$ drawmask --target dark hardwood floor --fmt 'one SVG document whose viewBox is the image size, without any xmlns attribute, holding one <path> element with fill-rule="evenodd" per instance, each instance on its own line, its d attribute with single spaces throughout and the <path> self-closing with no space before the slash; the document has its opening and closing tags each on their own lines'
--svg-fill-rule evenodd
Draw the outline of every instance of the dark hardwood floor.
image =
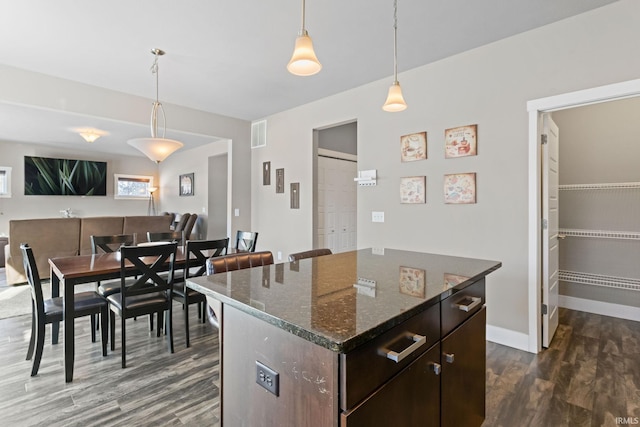
<svg viewBox="0 0 640 427">
<path fill-rule="evenodd" d="M 51 346 L 49 329 L 39 376 L 29 377 L 30 363 L 25 360 L 30 328 L 30 315 L 0 320 L 0 425 L 13 426 L 218 426 L 219 420 L 217 335 L 211 325 L 197 323 L 195 310 L 191 310 L 191 348 L 185 349 L 181 307 L 175 304 L 175 354 L 168 353 L 165 337 L 157 338 L 149 332 L 147 319 L 130 320 L 127 325 L 128 367 L 121 370 L 118 332 L 115 351 L 102 358 L 99 343 L 90 343 L 88 318 L 76 321 L 76 364 L 74 382 L 64 384 L 62 345 Z M 487 342 L 487 411 L 484 426 L 619 426 L 616 417 L 640 417 L 640 323 L 562 309 L 560 326 L 551 347 L 537 355 Z"/>
<path fill-rule="evenodd" d="M 175 304 L 174 320 L 175 354 L 169 353 L 166 336 L 158 338 L 148 330 L 148 317 L 127 321 L 127 369 L 120 367 L 120 337 L 119 318 L 116 324 L 116 351 L 103 358 L 99 341 L 91 344 L 89 317 L 76 319 L 76 348 L 74 381 L 68 384 L 64 383 L 63 344 L 51 345 L 51 328 L 47 325 L 46 340 L 41 365 L 37 377 L 30 377 L 31 362 L 25 360 L 30 332 L 31 315 L 0 319 L 0 426 L 17 426 L 214 426 L 219 425 L 218 391 L 217 382 L 219 375 L 217 334 L 211 325 L 197 322 L 196 309 L 190 310 L 190 349 L 184 347 L 184 328 L 181 306 Z"/>
<path fill-rule="evenodd" d="M 484 426 L 615 426 L 640 423 L 640 323 L 587 313 L 561 309 L 559 327 L 549 348 L 536 355 L 487 342 L 487 377 L 486 418 Z"/>
</svg>

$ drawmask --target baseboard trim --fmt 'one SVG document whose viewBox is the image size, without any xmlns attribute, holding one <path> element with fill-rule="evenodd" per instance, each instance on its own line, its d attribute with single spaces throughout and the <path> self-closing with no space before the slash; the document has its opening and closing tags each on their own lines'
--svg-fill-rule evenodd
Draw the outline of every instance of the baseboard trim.
<svg viewBox="0 0 640 427">
<path fill-rule="evenodd" d="M 567 296 L 559 295 L 558 304 L 561 307 L 574 310 L 586 312 L 635 321 L 640 321 L 640 308 L 624 305 Z"/>
<path fill-rule="evenodd" d="M 490 325 L 486 325 L 486 339 L 489 341 L 521 350 L 529 352 L 529 336 L 526 334 L 503 328 Z"/>
</svg>

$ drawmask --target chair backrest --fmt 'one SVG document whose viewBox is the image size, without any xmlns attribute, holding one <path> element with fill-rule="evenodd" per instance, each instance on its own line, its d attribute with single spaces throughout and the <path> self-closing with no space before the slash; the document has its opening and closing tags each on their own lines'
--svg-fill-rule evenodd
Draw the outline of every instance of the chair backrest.
<svg viewBox="0 0 640 427">
<path fill-rule="evenodd" d="M 236 236 L 236 243 L 235 247 L 237 252 L 255 252 L 258 235 L 258 232 L 252 232 L 242 231 L 238 230 Z"/>
<path fill-rule="evenodd" d="M 37 311 L 37 314 L 41 319 L 44 314 L 44 300 L 41 282 L 32 248 L 25 243 L 21 243 L 20 247 L 23 257 L 23 264 L 26 276 L 31 289 L 32 299 L 34 306 L 34 310 Z"/>
<path fill-rule="evenodd" d="M 182 213 L 180 217 L 177 224 L 176 225 L 174 231 L 183 231 L 189 218 L 192 215 L 189 213 Z"/>
<path fill-rule="evenodd" d="M 90 235 L 92 254 L 97 254 L 101 251 L 105 253 L 109 253 L 117 251 L 122 246 L 132 246 L 136 244 L 136 233 L 131 234 L 126 234 L 112 235 L 100 236 Z"/>
<path fill-rule="evenodd" d="M 174 270 L 177 247 L 177 242 L 164 244 L 149 246 L 124 246 L 120 249 L 121 257 L 121 283 L 122 305 L 126 307 L 126 298 L 156 292 L 166 292 L 170 301 L 174 278 Z M 135 269 L 138 273 L 135 281 L 132 285 L 125 281 L 127 274 L 127 270 Z M 165 271 L 169 271 L 167 275 L 158 274 Z"/>
<path fill-rule="evenodd" d="M 261 252 L 245 253 L 236 253 L 218 257 L 210 258 L 207 261 L 207 275 L 223 272 L 231 271 L 248 268 L 273 264 L 273 254 L 269 251 L 259 251 Z"/>
<path fill-rule="evenodd" d="M 148 242 L 173 242 L 177 243 L 182 246 L 184 243 L 185 236 L 183 231 L 175 231 L 171 232 L 147 232 L 147 238 Z"/>
<path fill-rule="evenodd" d="M 223 256 L 227 254 L 229 238 L 223 238 L 225 239 L 209 240 L 189 240 L 186 244 L 186 253 L 185 274 L 185 278 L 204 275 L 206 272 L 206 265 L 207 259 L 215 257 Z M 199 267 L 195 273 L 191 273 L 190 268 Z"/>
<path fill-rule="evenodd" d="M 189 240 L 196 222 L 198 218 L 198 214 L 190 214 L 190 215 L 185 225 L 183 230 L 184 232 L 184 239 Z"/>
<path fill-rule="evenodd" d="M 302 259 L 332 254 L 331 250 L 327 248 L 320 248 L 318 249 L 314 249 L 306 251 L 295 253 L 290 254 L 288 258 L 290 262 L 293 262 Z"/>
</svg>

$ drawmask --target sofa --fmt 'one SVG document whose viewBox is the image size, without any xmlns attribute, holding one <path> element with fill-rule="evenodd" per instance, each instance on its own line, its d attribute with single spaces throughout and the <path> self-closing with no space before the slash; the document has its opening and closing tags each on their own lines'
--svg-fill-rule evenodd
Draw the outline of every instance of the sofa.
<svg viewBox="0 0 640 427">
<path fill-rule="evenodd" d="M 40 278 L 49 278 L 50 270 L 48 262 L 49 258 L 92 254 L 90 236 L 95 235 L 135 234 L 138 243 L 147 241 L 147 232 L 161 232 L 170 231 L 171 217 L 167 215 L 156 216 L 91 217 L 81 218 L 57 218 L 14 220 L 9 221 L 9 243 L 5 248 L 5 267 L 7 283 L 11 285 L 27 282 L 23 266 L 22 255 L 20 249 L 20 243 L 28 243 L 33 249 Z"/>
</svg>

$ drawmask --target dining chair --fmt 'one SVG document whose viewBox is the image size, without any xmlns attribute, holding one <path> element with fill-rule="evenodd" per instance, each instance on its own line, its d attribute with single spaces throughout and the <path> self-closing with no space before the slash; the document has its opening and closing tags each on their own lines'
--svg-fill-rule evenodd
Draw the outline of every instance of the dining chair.
<svg viewBox="0 0 640 427">
<path fill-rule="evenodd" d="M 333 254 L 331 250 L 327 248 L 320 248 L 294 253 L 290 254 L 288 258 L 289 262 L 294 262 L 303 259 Z"/>
<path fill-rule="evenodd" d="M 173 242 L 161 245 L 143 246 L 125 246 L 120 249 L 121 257 L 121 291 L 107 297 L 110 310 L 121 318 L 122 369 L 126 367 L 126 319 L 148 314 L 158 313 L 157 337 L 161 337 L 160 331 L 163 324 L 169 341 L 169 351 L 173 353 L 172 291 L 177 243 Z M 135 269 L 139 275 L 133 284 L 127 286 L 125 278 L 131 269 Z M 111 344 L 113 349 L 115 340 L 115 318 L 111 315 Z M 166 278 L 158 273 L 165 270 L 169 272 Z M 164 322 L 164 315 L 167 311 L 166 324 Z"/>
<path fill-rule="evenodd" d="M 189 240 L 195 225 L 198 218 L 198 214 L 192 213 L 189 217 L 182 231 L 184 232 L 184 238 L 185 240 Z"/>
<path fill-rule="evenodd" d="M 258 232 L 252 232 L 242 231 L 238 230 L 236 236 L 236 241 L 235 248 L 236 252 L 255 252 L 258 235 Z"/>
<path fill-rule="evenodd" d="M 176 225 L 175 226 L 174 231 L 183 231 L 189 218 L 192 215 L 189 213 L 185 213 L 181 214 L 179 219 Z"/>
<path fill-rule="evenodd" d="M 206 262 L 206 274 L 209 275 L 243 269 L 274 264 L 274 260 L 272 252 L 268 251 L 262 251 L 250 253 L 235 253 L 217 257 L 208 258 Z M 210 306 L 207 311 L 209 322 L 215 327 L 219 328 L 219 322 L 216 315 Z"/>
<path fill-rule="evenodd" d="M 130 246 L 135 245 L 137 236 L 134 232 L 133 234 L 106 235 L 102 236 L 91 235 L 90 237 L 92 254 L 96 255 L 102 253 L 113 253 L 123 246 Z M 120 288 L 120 283 L 117 281 L 110 281 L 105 283 L 97 282 L 97 293 L 106 298 L 106 297 L 114 293 L 119 292 Z"/>
<path fill-rule="evenodd" d="M 173 290 L 173 299 L 179 302 L 183 305 L 186 347 L 190 347 L 189 330 L 189 312 L 188 308 L 190 304 L 198 303 L 198 317 L 204 323 L 206 320 L 206 299 L 205 295 L 186 286 L 186 281 L 189 277 L 193 277 L 205 275 L 206 271 L 206 261 L 214 257 L 223 256 L 227 254 L 229 238 L 214 240 L 190 240 L 186 242 L 185 257 L 184 280 L 180 283 L 175 283 Z"/>
<path fill-rule="evenodd" d="M 57 344 L 59 335 L 59 324 L 63 319 L 63 298 L 59 297 L 48 299 L 44 299 L 41 281 L 32 247 L 23 242 L 20 246 L 23 257 L 24 269 L 31 289 L 32 305 L 32 321 L 31 336 L 27 353 L 26 360 L 33 360 L 31 376 L 37 375 L 41 361 L 43 350 L 46 324 L 52 324 L 52 344 Z M 74 318 L 86 316 L 91 316 L 91 336 L 92 342 L 96 341 L 95 325 L 96 321 L 95 315 L 99 315 L 102 326 L 102 355 L 107 356 L 107 331 L 108 303 L 103 297 L 92 291 L 74 293 Z"/>
<path fill-rule="evenodd" d="M 174 242 L 179 244 L 177 245 L 183 246 L 185 241 L 185 234 L 183 230 L 178 231 L 160 232 L 147 232 L 147 238 L 148 242 Z"/>
</svg>

